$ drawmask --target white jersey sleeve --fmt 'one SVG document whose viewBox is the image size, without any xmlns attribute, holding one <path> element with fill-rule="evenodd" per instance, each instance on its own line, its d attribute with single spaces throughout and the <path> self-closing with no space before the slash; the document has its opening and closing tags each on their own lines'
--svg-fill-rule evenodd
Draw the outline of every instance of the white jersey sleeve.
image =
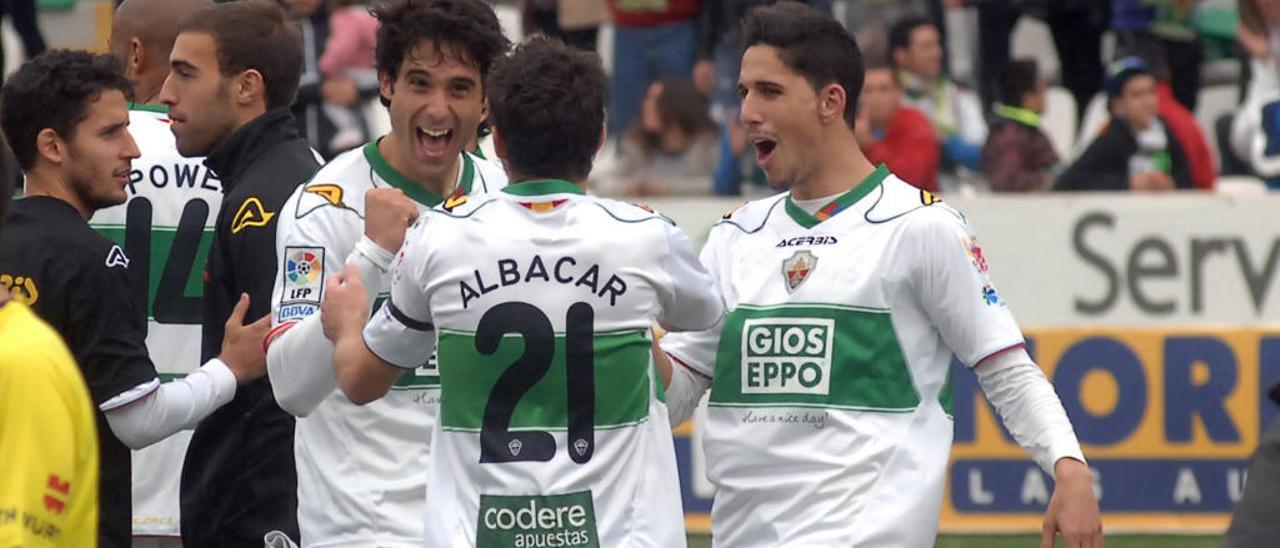
<svg viewBox="0 0 1280 548">
<path fill-rule="evenodd" d="M 1021 333 L 1005 302 L 1000 297 L 989 275 L 986 259 L 974 233 L 958 212 L 941 204 L 912 214 L 899 250 L 910 269 L 909 280 L 913 283 L 921 305 L 949 348 L 970 368 L 987 358 L 1025 344 Z"/>
<path fill-rule="evenodd" d="M 668 274 L 668 283 L 657 286 L 659 299 L 663 312 L 660 322 L 667 331 L 692 331 L 708 329 L 718 322 L 724 314 L 723 300 L 711 275 L 695 255 L 690 241 L 683 231 L 672 225 L 664 225 L 667 244 L 667 253 L 662 259 L 661 269 Z"/>
<path fill-rule="evenodd" d="M 277 233 L 277 278 L 272 298 L 272 317 L 273 331 L 268 351 L 268 370 L 277 404 L 295 416 L 306 416 L 338 386 L 331 366 L 333 346 L 324 336 L 318 313 L 326 275 L 342 271 L 348 245 L 340 244 L 350 239 L 350 228 L 341 223 L 328 222 L 331 215 L 355 215 L 349 211 L 327 207 L 298 218 L 288 213 L 281 221 Z M 304 186 L 298 188 L 282 210 L 291 214 L 312 196 Z M 367 280 L 367 284 L 376 284 L 378 280 Z"/>
<path fill-rule="evenodd" d="M 364 331 L 365 344 L 376 355 L 384 361 L 405 369 L 415 369 L 428 361 L 435 352 L 435 328 L 430 322 L 431 314 L 429 299 L 422 281 L 427 279 L 429 252 L 427 241 L 430 235 L 426 227 L 431 213 L 422 215 L 406 236 L 405 241 L 392 267 L 390 296 L 374 314 Z"/>
<path fill-rule="evenodd" d="M 723 325 L 722 317 L 707 328 L 697 331 L 675 332 L 668 334 L 661 339 L 660 344 L 663 351 L 673 358 L 675 367 L 686 367 L 705 378 L 713 378 L 716 361 L 717 349 Z M 722 264 L 720 248 L 728 244 L 728 229 L 717 226 L 712 231 L 700 254 L 700 261 L 707 271 L 716 291 L 722 293 L 722 300 L 731 303 L 733 299 L 725 293 L 732 289 L 723 282 L 728 279 L 728 265 Z"/>
</svg>

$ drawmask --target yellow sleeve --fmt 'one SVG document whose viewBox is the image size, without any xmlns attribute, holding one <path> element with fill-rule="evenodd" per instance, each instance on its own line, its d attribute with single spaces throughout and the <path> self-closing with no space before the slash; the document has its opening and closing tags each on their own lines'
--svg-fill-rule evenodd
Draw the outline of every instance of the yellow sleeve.
<svg viewBox="0 0 1280 548">
<path fill-rule="evenodd" d="M 84 382 L 65 347 L 56 337 L 51 341 L 37 331 L 45 324 L 36 324 L 32 330 L 21 329 L 34 337 L 14 336 L 22 333 L 9 333 L 0 337 L 0 447 L 4 447 L 3 464 L 0 468 L 0 547 L 22 546 L 29 547 L 94 546 L 97 538 L 98 452 L 93 411 Z"/>
</svg>

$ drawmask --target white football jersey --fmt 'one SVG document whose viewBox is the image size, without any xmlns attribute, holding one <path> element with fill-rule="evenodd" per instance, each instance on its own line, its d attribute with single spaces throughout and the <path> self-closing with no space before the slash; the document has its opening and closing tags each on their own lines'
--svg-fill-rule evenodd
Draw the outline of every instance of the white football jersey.
<svg viewBox="0 0 1280 548">
<path fill-rule="evenodd" d="M 165 107 L 131 105 L 129 130 L 142 155 L 133 161 L 126 190 L 129 197 L 127 203 L 96 211 L 89 223 L 97 230 L 125 247 L 139 309 L 148 312 L 147 348 L 163 381 L 181 378 L 200 367 L 201 314 L 204 266 L 222 197 L 221 184 L 215 173 L 203 166 L 203 157 L 185 158 L 178 154 Z M 133 535 L 179 536 L 179 479 L 191 431 L 184 430 L 144 449 L 132 452 L 133 488 Z"/>
<path fill-rule="evenodd" d="M 307 547 L 420 546 L 429 441 L 427 426 L 435 422 L 440 381 L 433 360 L 424 359 L 401 378 L 386 397 L 361 407 L 351 403 L 333 383 L 326 386 L 327 395 L 309 415 L 296 419 L 294 447 L 298 478 L 298 519 L 302 544 Z M 318 311 L 326 274 L 340 272 L 364 234 L 364 195 L 374 188 L 400 188 L 424 210 L 441 204 L 447 200 L 396 172 L 379 153 L 375 142 L 363 147 L 343 153 L 324 166 L 308 183 L 299 187 L 281 209 L 277 238 L 278 278 L 273 295 L 273 326 L 300 321 Z M 500 165 L 463 153 L 455 191 L 447 201 L 455 203 L 472 193 L 481 194 L 505 187 L 507 178 Z M 317 329 L 306 345 L 331 349 L 332 343 Z M 385 298 L 389 278 L 362 280 Z M 325 369 L 321 373 L 332 375 L 332 365 L 327 359 L 304 365 Z M 282 358 L 312 360 L 301 353 Z"/>
<path fill-rule="evenodd" d="M 662 386 L 652 361 L 650 328 L 658 317 L 672 330 L 707 329 L 723 315 L 723 304 L 685 235 L 661 216 L 639 207 L 585 195 L 571 182 L 525 181 L 447 212 L 431 211 L 411 230 L 393 269 L 391 296 L 364 331 L 366 345 L 386 362 L 410 368 L 438 350 L 442 388 L 439 419 L 434 426 L 426 509 L 426 547 L 482 546 L 676 547 L 685 545 L 678 477 Z"/>
<path fill-rule="evenodd" d="M 722 290 L 730 312 L 719 328 L 697 333 L 675 333 L 663 338 L 662 347 L 677 361 L 712 380 L 704 442 L 709 478 L 716 487 L 712 517 L 715 544 L 730 547 L 928 547 L 934 543 L 952 435 L 949 365 L 953 350 L 968 366 L 1023 343 L 1019 329 L 988 277 L 986 260 L 962 216 L 930 194 L 899 180 L 882 165 L 870 178 L 812 215 L 783 195 L 746 204 L 714 227 L 701 257 Z"/>
</svg>

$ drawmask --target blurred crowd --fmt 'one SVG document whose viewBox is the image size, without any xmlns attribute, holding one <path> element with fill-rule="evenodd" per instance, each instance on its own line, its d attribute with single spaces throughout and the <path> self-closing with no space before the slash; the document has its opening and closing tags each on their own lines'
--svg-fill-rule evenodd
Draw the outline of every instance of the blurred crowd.
<svg viewBox="0 0 1280 548">
<path fill-rule="evenodd" d="M 1280 186 L 1280 0 L 1083 0 L 806 0 L 811 6 L 834 14 L 856 35 L 868 66 L 855 129 L 865 154 L 922 188 L 943 193 L 1029 192 L 1079 190 L 1163 191 L 1193 189 L 1253 194 Z M 611 76 L 607 146 L 592 178 L 597 193 L 615 195 L 730 195 L 771 192 L 754 162 L 754 151 L 737 119 L 741 17 L 752 7 L 773 0 L 520 0 L 497 3 L 518 14 L 523 36 L 539 33 L 555 36 L 576 47 L 601 52 Z M 376 138 L 387 130 L 373 59 L 376 24 L 367 11 L 372 0 L 281 0 L 302 28 L 306 66 L 294 111 L 309 142 L 326 159 Z M 4 3 L 29 56 L 45 49 L 27 1 Z M 1015 31 L 1022 20 L 1040 21 L 1051 38 L 1029 45 L 1038 55 L 1013 57 Z"/>
</svg>

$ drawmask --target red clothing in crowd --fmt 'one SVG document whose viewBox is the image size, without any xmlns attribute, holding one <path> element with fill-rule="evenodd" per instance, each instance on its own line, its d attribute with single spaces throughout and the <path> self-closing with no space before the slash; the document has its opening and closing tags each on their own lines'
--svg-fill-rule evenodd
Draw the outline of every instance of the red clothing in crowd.
<svg viewBox="0 0 1280 548">
<path fill-rule="evenodd" d="M 1213 190 L 1217 175 L 1209 147 L 1203 132 L 1193 114 L 1178 102 L 1174 96 L 1171 87 L 1166 83 L 1159 83 L 1157 89 L 1160 115 L 1182 147 L 1187 157 L 1189 169 L 1195 189 Z"/>
<path fill-rule="evenodd" d="M 625 27 L 653 27 L 697 18 L 701 12 L 700 0 L 667 0 L 666 9 L 661 11 L 643 10 L 632 11 L 620 6 L 619 0 L 608 0 L 607 4 L 613 14 L 613 21 L 615 25 Z"/>
<path fill-rule="evenodd" d="M 865 156 L 874 164 L 885 163 L 892 173 L 906 182 L 928 191 L 938 192 L 938 173 L 940 161 L 940 148 L 932 123 L 923 113 L 909 107 L 899 107 L 881 139 L 871 144 L 862 147 Z"/>
</svg>

